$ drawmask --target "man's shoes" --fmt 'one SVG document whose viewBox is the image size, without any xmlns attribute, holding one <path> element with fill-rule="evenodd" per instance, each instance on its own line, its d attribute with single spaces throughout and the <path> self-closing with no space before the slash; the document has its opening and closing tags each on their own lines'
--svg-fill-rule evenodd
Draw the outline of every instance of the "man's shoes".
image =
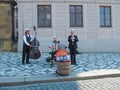
<svg viewBox="0 0 120 90">
<path fill-rule="evenodd" d="M 26 64 L 30 64 L 32 62 L 26 62 Z"/>
</svg>

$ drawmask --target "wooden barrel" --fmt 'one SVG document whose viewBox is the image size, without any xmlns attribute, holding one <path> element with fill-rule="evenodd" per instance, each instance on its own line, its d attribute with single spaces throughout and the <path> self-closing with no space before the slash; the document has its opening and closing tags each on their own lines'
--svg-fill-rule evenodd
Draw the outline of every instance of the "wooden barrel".
<svg viewBox="0 0 120 90">
<path fill-rule="evenodd" d="M 70 60 L 68 61 L 58 61 L 57 64 L 57 74 L 62 75 L 69 75 L 71 71 L 71 64 Z"/>
</svg>

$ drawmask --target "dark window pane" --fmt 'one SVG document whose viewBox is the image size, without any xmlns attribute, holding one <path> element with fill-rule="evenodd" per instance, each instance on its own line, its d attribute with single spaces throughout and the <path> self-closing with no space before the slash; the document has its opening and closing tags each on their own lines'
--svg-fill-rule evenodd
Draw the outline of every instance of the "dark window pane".
<svg viewBox="0 0 120 90">
<path fill-rule="evenodd" d="M 107 6 L 101 6 L 100 9 L 100 26 L 107 27 L 109 26 L 110 28 L 111 24 L 111 7 Z"/>
<path fill-rule="evenodd" d="M 38 27 L 51 27 L 51 6 L 49 5 L 40 5 L 42 6 L 38 6 Z"/>
<path fill-rule="evenodd" d="M 105 10 L 106 14 L 110 14 L 110 8 L 108 7 L 109 8 L 105 8 Z"/>
<path fill-rule="evenodd" d="M 44 14 L 40 13 L 39 15 L 39 19 L 44 19 Z"/>
<path fill-rule="evenodd" d="M 102 7 L 100 7 L 100 13 L 104 13 L 104 8 Z"/>
<path fill-rule="evenodd" d="M 82 8 L 80 7 L 76 7 L 76 12 L 77 12 L 81 13 L 82 12 Z"/>
<path fill-rule="evenodd" d="M 110 26 L 110 20 L 106 20 L 106 26 Z"/>
<path fill-rule="evenodd" d="M 70 16 L 70 18 L 71 20 L 75 19 L 75 14 L 71 13 Z"/>
<path fill-rule="evenodd" d="M 39 7 L 39 9 L 38 7 L 39 13 L 44 13 L 44 8 L 43 7 Z"/>
<path fill-rule="evenodd" d="M 100 19 L 104 19 L 104 14 L 102 13 L 100 13 Z"/>
<path fill-rule="evenodd" d="M 77 20 L 77 26 L 82 26 L 81 23 L 81 21 L 79 20 Z"/>
<path fill-rule="evenodd" d="M 70 11 L 71 13 L 75 13 L 75 7 L 74 6 L 70 6 Z"/>
<path fill-rule="evenodd" d="M 109 19 L 110 21 L 110 14 L 106 14 L 106 19 Z"/>
<path fill-rule="evenodd" d="M 76 18 L 78 19 L 82 19 L 82 15 L 81 14 L 77 14 Z"/>
<path fill-rule="evenodd" d="M 101 19 L 100 22 L 100 26 L 104 26 L 105 24 L 104 25 L 104 20 Z"/>
<path fill-rule="evenodd" d="M 39 21 L 39 26 L 43 27 L 44 25 L 43 21 L 44 23 L 44 20 L 42 19 L 40 20 Z"/>
<path fill-rule="evenodd" d="M 82 27 L 83 25 L 82 26 L 83 21 L 82 20 L 83 16 L 82 15 L 82 6 L 80 5 L 70 5 L 70 27 Z"/>
<path fill-rule="evenodd" d="M 50 12 L 50 10 L 51 12 L 50 7 L 46 7 L 46 13 L 50 13 L 48 14 L 52 13 Z"/>
<path fill-rule="evenodd" d="M 72 27 L 75 26 L 75 20 L 71 20 L 70 23 L 71 28 Z"/>
<path fill-rule="evenodd" d="M 47 27 L 52 26 L 50 24 L 50 20 L 46 20 L 46 25 Z"/>
</svg>

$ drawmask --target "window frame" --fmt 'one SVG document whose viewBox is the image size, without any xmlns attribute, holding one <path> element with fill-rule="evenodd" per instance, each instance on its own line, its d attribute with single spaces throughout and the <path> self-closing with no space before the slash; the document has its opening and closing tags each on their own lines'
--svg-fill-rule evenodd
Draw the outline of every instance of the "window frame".
<svg viewBox="0 0 120 90">
<path fill-rule="evenodd" d="M 69 23 L 70 27 L 83 27 L 83 6 L 81 5 L 69 5 Z M 74 12 L 75 16 L 75 20 L 74 18 L 75 22 L 73 26 L 71 26 L 71 13 L 70 8 L 73 7 L 75 8 L 75 14 Z M 78 25 L 77 21 L 80 19 L 77 19 L 77 15 L 78 17 L 77 13 L 78 15 L 77 8 L 78 7 L 82 8 L 81 9 L 81 11 L 79 15 L 81 16 L 80 22 L 81 24 L 82 25 Z"/>
<path fill-rule="evenodd" d="M 51 10 L 52 12 L 51 7 L 51 5 L 37 5 L 37 24 L 38 28 L 43 28 L 52 27 L 52 17 L 51 12 L 52 14 Z M 44 10 L 43 14 L 44 12 L 43 16 L 45 17 L 43 18 L 44 22 L 43 21 L 43 26 L 41 25 L 40 27 L 40 21 L 39 20 L 40 16 L 39 13 L 39 9 L 41 6 Z M 46 9 L 44 8 L 49 7 L 50 11 L 50 18 L 49 16 L 50 20 L 50 23 L 49 24 L 51 25 L 47 26 L 46 23 L 47 22 L 46 19 L 47 21 L 46 16 L 47 16 Z"/>
<path fill-rule="evenodd" d="M 111 6 L 100 6 L 100 27 L 112 27 L 112 16 L 111 13 L 112 15 Z M 101 8 L 103 8 L 104 10 L 102 14 L 103 14 L 104 18 L 103 23 L 104 21 L 104 25 L 101 25 Z M 104 9 L 108 8 L 109 8 L 109 12 L 111 12 L 107 15 L 109 15 L 110 19 L 106 19 L 107 17 L 106 18 L 107 12 L 106 14 L 107 11 Z M 107 20 L 109 20 L 109 25 L 107 25 Z"/>
</svg>

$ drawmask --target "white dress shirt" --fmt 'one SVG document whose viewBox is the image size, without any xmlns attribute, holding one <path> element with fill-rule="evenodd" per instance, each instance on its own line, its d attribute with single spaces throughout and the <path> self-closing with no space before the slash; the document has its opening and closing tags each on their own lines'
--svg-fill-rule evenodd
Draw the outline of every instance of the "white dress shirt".
<svg viewBox="0 0 120 90">
<path fill-rule="evenodd" d="M 24 43 L 28 46 L 29 46 L 31 45 L 27 42 L 26 35 L 24 35 L 23 38 Z M 35 37 L 31 35 L 30 34 L 31 40 L 29 41 L 32 41 Z M 29 37 L 28 33 L 27 36 Z"/>
</svg>

